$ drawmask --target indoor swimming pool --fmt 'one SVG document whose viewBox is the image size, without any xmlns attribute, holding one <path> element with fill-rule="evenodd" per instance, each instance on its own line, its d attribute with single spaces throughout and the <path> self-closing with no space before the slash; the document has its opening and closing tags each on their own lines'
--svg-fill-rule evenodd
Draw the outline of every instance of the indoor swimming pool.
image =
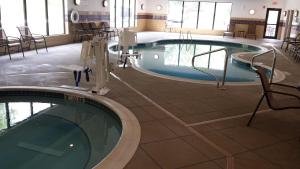
<svg viewBox="0 0 300 169">
<path fill-rule="evenodd" d="M 0 159 L 1 169 L 35 168 L 52 169 L 64 169 L 68 168 L 77 169 L 88 169 L 93 167 L 107 157 L 119 142 L 122 132 L 122 123 L 118 115 L 111 109 L 95 100 L 79 96 L 54 92 L 13 90 L 5 91 L 0 90 L 0 126 L 1 130 L 0 139 Z"/>
<path fill-rule="evenodd" d="M 184 40 L 162 40 L 151 43 L 147 43 L 139 44 L 133 48 L 141 54 L 141 57 L 137 58 L 132 57 L 131 61 L 134 68 L 145 73 L 152 75 L 175 80 L 192 81 L 192 82 L 203 81 L 213 82 L 217 79 L 222 79 L 224 68 L 226 53 L 224 50 L 213 53 L 200 56 L 194 58 L 194 64 L 193 61 L 193 57 L 199 54 L 219 49 L 226 48 L 228 52 L 228 61 L 226 78 L 226 82 L 255 82 L 259 81 L 256 74 L 252 69 L 249 64 L 236 60 L 230 56 L 234 53 L 250 53 L 248 52 L 258 53 L 264 50 L 264 48 L 251 45 L 219 41 L 193 40 Z"/>
</svg>

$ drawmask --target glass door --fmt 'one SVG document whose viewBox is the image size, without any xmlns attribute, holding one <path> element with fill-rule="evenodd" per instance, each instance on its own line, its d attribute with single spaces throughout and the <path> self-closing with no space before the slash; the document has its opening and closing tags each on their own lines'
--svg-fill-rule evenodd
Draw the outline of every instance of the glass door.
<svg viewBox="0 0 300 169">
<path fill-rule="evenodd" d="M 266 16 L 265 27 L 264 34 L 264 38 L 276 39 L 277 37 L 279 25 L 281 12 L 281 9 L 273 8 L 268 8 L 267 11 Z"/>
</svg>

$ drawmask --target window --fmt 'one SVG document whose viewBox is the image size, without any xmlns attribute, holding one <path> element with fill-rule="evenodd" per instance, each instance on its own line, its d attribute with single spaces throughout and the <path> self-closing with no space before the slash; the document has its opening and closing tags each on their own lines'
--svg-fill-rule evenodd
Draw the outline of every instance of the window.
<svg viewBox="0 0 300 169">
<path fill-rule="evenodd" d="M 30 103 L 26 102 L 12 102 L 8 103 L 9 107 L 10 117 L 10 122 L 11 126 L 31 116 L 31 112 Z"/>
<path fill-rule="evenodd" d="M 110 3 L 110 26 L 112 27 L 116 27 L 115 22 L 116 12 L 115 8 L 116 8 L 115 0 L 111 0 Z"/>
<path fill-rule="evenodd" d="M 39 113 L 40 112 L 50 107 L 51 107 L 50 103 L 43 103 L 36 102 L 32 103 L 33 110 L 33 114 Z"/>
<path fill-rule="evenodd" d="M 24 19 L 24 15 L 23 0 L 0 0 L 1 12 L 1 17 L 2 29 L 3 27 L 5 31 L 8 36 L 14 36 L 19 37 L 19 33 L 16 27 L 19 26 L 24 26 L 25 24 Z"/>
<path fill-rule="evenodd" d="M 216 6 L 216 10 L 214 26 L 214 30 L 226 30 L 230 22 L 231 9 L 232 3 L 217 3 Z"/>
<path fill-rule="evenodd" d="M 49 35 L 60 34 L 64 34 L 64 16 L 63 1 L 59 0 L 48 0 L 48 15 L 49 31 Z"/>
<path fill-rule="evenodd" d="M 136 0 L 111 0 L 110 3 L 110 25 L 113 27 L 121 28 L 124 27 L 132 27 L 136 26 Z"/>
<path fill-rule="evenodd" d="M 134 10 L 136 7 L 136 1 L 135 0 L 131 0 L 130 3 L 129 13 L 130 21 L 130 25 L 132 26 L 136 26 L 135 21 L 135 10 Z"/>
<path fill-rule="evenodd" d="M 212 30 L 212 29 L 217 30 L 226 30 L 228 25 L 230 21 L 232 3 L 205 2 L 187 1 L 177 1 L 171 0 L 173 1 L 169 1 L 169 7 L 167 25 L 169 27 L 190 28 L 194 28 Z"/>
<path fill-rule="evenodd" d="M 129 9 L 130 11 L 129 5 L 130 1 L 128 0 L 123 0 L 123 4 L 124 2 L 123 7 L 123 27 L 129 27 Z"/>
<path fill-rule="evenodd" d="M 34 0 L 26 0 L 27 16 L 27 24 L 29 27 L 32 33 L 35 33 L 45 35 L 47 34 L 46 29 L 46 16 L 45 1 L 39 0 L 38 1 Z"/>
<path fill-rule="evenodd" d="M 21 26 L 28 25 L 33 34 L 34 33 L 46 35 L 61 34 L 65 33 L 64 22 L 64 0 L 5 0 L 0 0 L 1 12 L 1 22 L 2 26 L 5 30 L 8 36 L 19 36 L 19 33 L 16 27 Z M 46 21 L 48 17 L 48 22 Z M 48 4 L 45 3 L 48 2 Z"/>
<path fill-rule="evenodd" d="M 123 19 L 123 14 L 122 10 L 124 9 L 122 9 L 123 3 L 122 5 L 122 0 L 116 0 L 116 19 L 115 23 L 116 21 L 116 26 L 117 28 L 121 28 L 123 27 L 123 23 L 121 22 L 123 22 L 122 17 Z"/>
<path fill-rule="evenodd" d="M 198 6 L 199 2 L 184 2 L 184 6 L 183 19 L 183 23 L 182 27 L 187 28 L 196 28 L 197 26 L 197 21 L 194 19 L 197 18 L 198 14 Z"/>
<path fill-rule="evenodd" d="M 169 6 L 168 19 L 167 23 L 169 27 L 181 27 L 182 17 L 182 10 L 183 2 L 181 1 L 169 1 Z"/>
<path fill-rule="evenodd" d="M 200 2 L 199 14 L 198 19 L 198 29 L 207 29 L 211 30 L 213 27 L 214 14 L 215 8 L 215 3 L 209 2 Z"/>
<path fill-rule="evenodd" d="M 5 103 L 0 103 L 0 130 L 8 128 L 7 127 L 7 123 L 6 110 Z"/>
</svg>

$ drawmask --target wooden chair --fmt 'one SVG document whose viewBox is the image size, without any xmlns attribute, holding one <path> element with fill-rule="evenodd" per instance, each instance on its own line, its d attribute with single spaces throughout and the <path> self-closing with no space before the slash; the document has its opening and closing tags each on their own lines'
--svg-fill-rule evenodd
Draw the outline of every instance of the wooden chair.
<svg viewBox="0 0 300 169">
<path fill-rule="evenodd" d="M 24 58 L 24 53 L 22 43 L 20 39 L 16 37 L 8 36 L 6 34 L 3 28 L 0 28 L 0 47 L 4 47 L 5 48 L 4 50 L 6 54 L 6 48 L 7 48 L 10 60 L 11 60 L 11 48 L 14 47 L 18 47 L 18 52 L 20 48 L 21 50 Z"/>
<path fill-rule="evenodd" d="M 250 24 L 249 26 L 248 24 L 248 29 L 246 37 L 249 38 L 254 38 L 256 41 L 256 24 Z"/>
<path fill-rule="evenodd" d="M 251 126 L 250 125 L 256 113 L 264 98 L 266 98 L 268 106 L 273 110 L 297 109 L 300 109 L 300 94 L 299 87 L 292 86 L 284 84 L 274 83 L 269 83 L 269 81 L 266 75 L 266 69 L 259 66 L 255 66 L 254 68 L 260 78 L 263 90 L 263 93 L 251 117 L 248 122 L 247 126 Z M 281 97 L 284 96 L 284 98 Z M 296 94 L 298 93 L 299 95 Z"/>
<path fill-rule="evenodd" d="M 236 37 L 235 36 L 235 24 L 229 24 L 227 27 L 227 32 L 226 30 L 223 34 L 223 37 L 228 36 Z"/>
<path fill-rule="evenodd" d="M 48 52 L 47 45 L 46 41 L 45 36 L 41 35 L 42 34 L 37 34 L 31 33 L 31 32 L 28 26 L 20 26 L 16 28 L 19 30 L 20 36 L 23 42 L 26 43 L 28 42 L 29 44 L 29 50 L 32 42 L 34 43 L 34 45 L 35 49 L 37 54 L 38 54 L 37 48 L 37 44 L 39 43 L 43 43 L 45 47 L 47 52 Z"/>
</svg>

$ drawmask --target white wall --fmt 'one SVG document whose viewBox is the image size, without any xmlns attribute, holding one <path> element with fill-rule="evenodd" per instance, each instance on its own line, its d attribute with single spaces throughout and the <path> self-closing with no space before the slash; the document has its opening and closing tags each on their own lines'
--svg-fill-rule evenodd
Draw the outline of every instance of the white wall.
<svg viewBox="0 0 300 169">
<path fill-rule="evenodd" d="M 102 0 L 81 0 L 81 1 L 80 5 L 76 6 L 75 7 L 74 0 L 67 0 L 68 9 L 69 11 L 73 9 L 75 9 L 79 11 L 83 11 L 96 12 L 109 12 L 109 6 L 105 7 L 102 6 Z M 109 3 L 109 0 L 108 1 Z"/>
<path fill-rule="evenodd" d="M 287 1 L 286 4 L 286 9 L 293 10 L 300 10 L 300 1 L 298 0 L 285 0 Z"/>
<path fill-rule="evenodd" d="M 253 18 L 257 18 L 264 19 L 266 15 L 266 9 L 269 8 L 285 8 L 286 1 L 296 1 L 300 4 L 300 0 L 216 0 L 218 1 L 212 0 L 204 0 L 202 1 L 221 2 L 231 2 L 233 3 L 232 10 L 232 17 Z M 168 12 L 168 0 L 146 0 L 145 7 L 146 7 L 144 12 L 148 13 L 167 14 Z M 155 6 L 159 5 L 159 4 L 163 6 L 162 11 L 157 11 Z M 253 15 L 250 15 L 249 12 L 250 9 L 253 9 L 257 12 Z M 272 4 L 273 1 L 277 1 L 277 4 L 275 5 Z"/>
</svg>

